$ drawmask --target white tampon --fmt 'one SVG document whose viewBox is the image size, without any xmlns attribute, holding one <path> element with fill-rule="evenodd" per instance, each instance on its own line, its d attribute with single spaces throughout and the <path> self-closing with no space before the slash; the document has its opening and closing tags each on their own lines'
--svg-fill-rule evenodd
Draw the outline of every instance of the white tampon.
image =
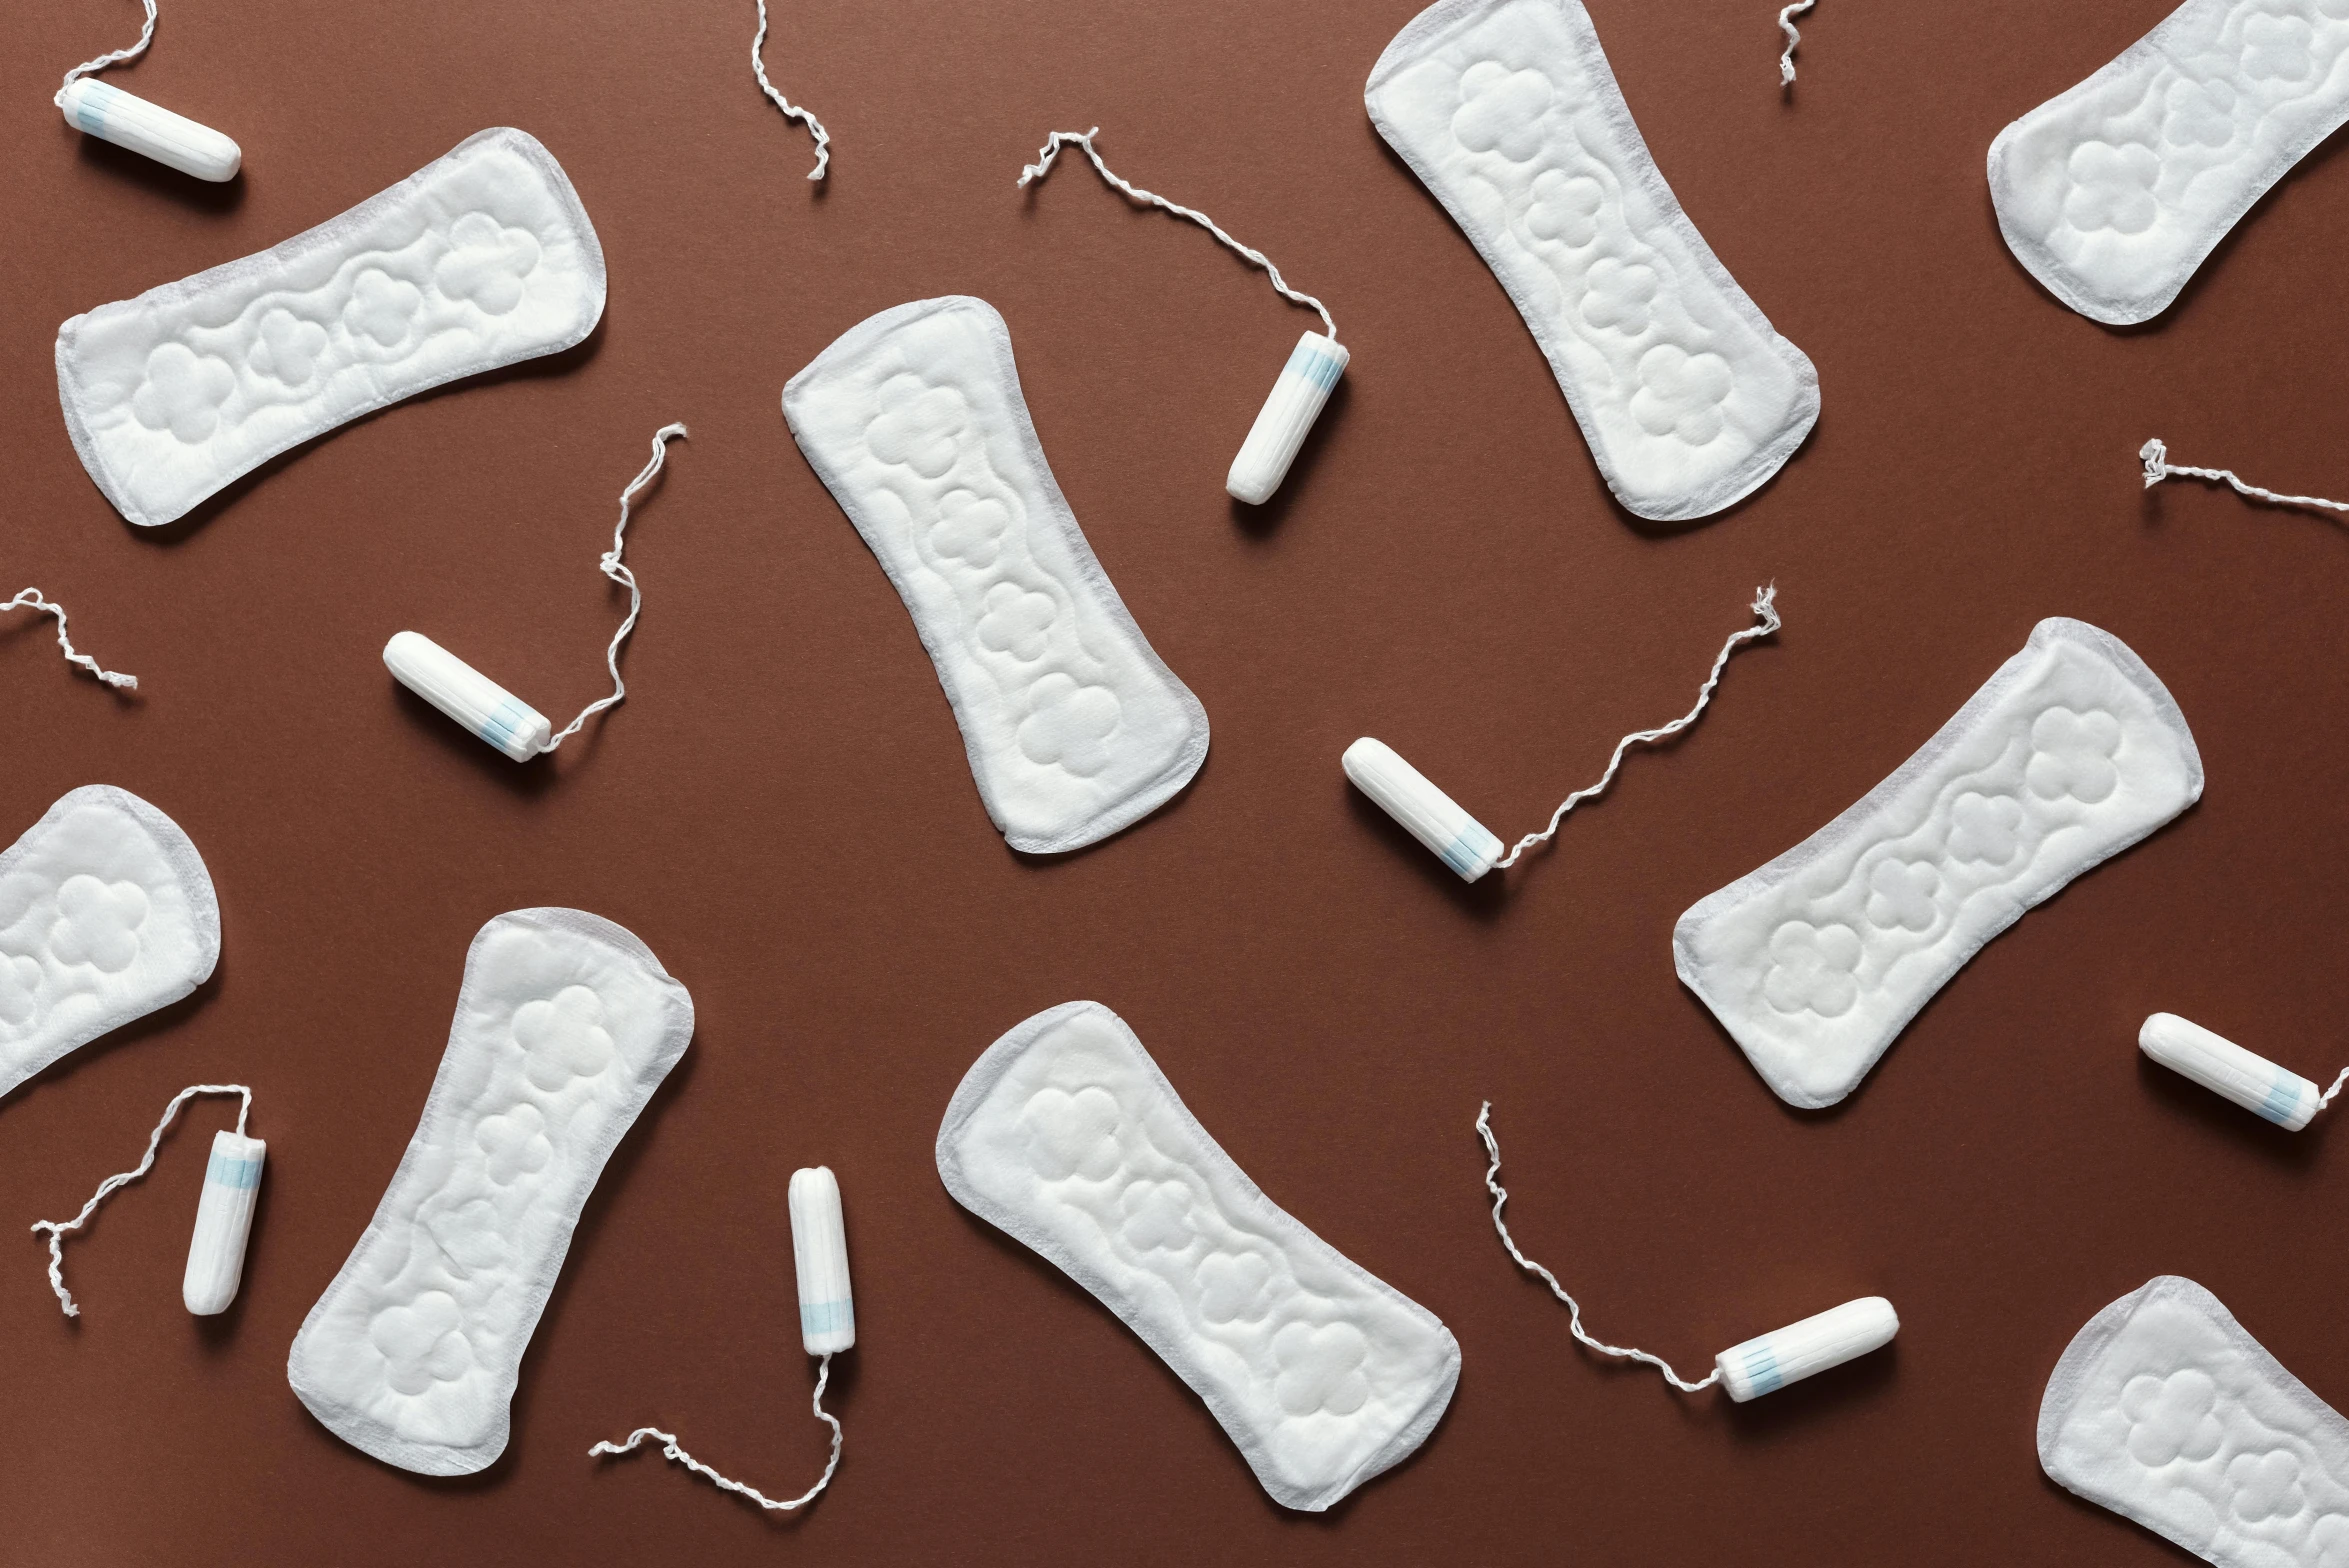
<svg viewBox="0 0 2349 1568">
<path fill-rule="evenodd" d="M 1348 349 L 1328 335 L 1309 330 L 1302 335 L 1260 411 L 1227 475 L 1227 493 L 1246 504 L 1261 505 L 1278 489 L 1351 358 Z"/>
<path fill-rule="evenodd" d="M 1899 1325 L 1893 1306 L 1882 1296 L 1856 1299 L 1726 1350 L 1715 1359 L 1721 1385 L 1736 1402 L 1745 1402 L 1878 1349 L 1895 1338 Z"/>
<path fill-rule="evenodd" d="M 194 177 L 211 182 L 225 182 L 235 177 L 241 166 L 241 148 L 226 135 L 123 90 L 89 78 L 79 78 L 64 87 L 56 100 L 68 124 L 87 134 L 103 139 Z"/>
<path fill-rule="evenodd" d="M 2243 1107 L 2289 1130 L 2302 1130 L 2327 1100 L 2314 1083 L 2184 1018 L 2166 1013 L 2150 1015 L 2141 1027 L 2138 1044 L 2147 1056 Z"/>
<path fill-rule="evenodd" d="M 1345 773 L 1354 784 L 1466 881 L 1475 882 L 1495 865 L 1504 849 L 1499 839 L 1385 743 L 1365 736 L 1349 746 L 1341 758 Z"/>
<path fill-rule="evenodd" d="M 525 761 L 545 749 L 553 729 L 549 720 L 474 668 L 419 633 L 404 630 L 389 640 L 382 654 L 385 665 L 400 683 L 512 760 Z"/>
<path fill-rule="evenodd" d="M 227 1309 L 237 1294 L 266 1154 L 266 1142 L 225 1130 L 216 1133 L 204 1180 L 183 1281 L 183 1302 L 192 1315 L 215 1315 Z"/>
<path fill-rule="evenodd" d="M 855 1341 L 854 1315 L 838 1181 L 827 1166 L 797 1169 L 789 1183 L 788 1202 L 804 1347 L 810 1356 L 825 1356 L 852 1348 Z"/>
</svg>

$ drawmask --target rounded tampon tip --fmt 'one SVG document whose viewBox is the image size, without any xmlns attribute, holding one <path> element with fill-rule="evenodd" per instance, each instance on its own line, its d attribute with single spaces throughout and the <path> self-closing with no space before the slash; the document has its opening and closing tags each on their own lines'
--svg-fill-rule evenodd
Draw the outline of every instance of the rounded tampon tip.
<svg viewBox="0 0 2349 1568">
<path fill-rule="evenodd" d="M 192 1315 L 213 1316 L 226 1310 L 238 1292 L 251 1224 L 266 1156 L 266 1142 L 226 1130 L 216 1133 L 202 1187 L 183 1280 L 183 1303 Z"/>
<path fill-rule="evenodd" d="M 854 1347 L 855 1326 L 839 1186 L 831 1169 L 822 1166 L 795 1170 L 789 1183 L 788 1202 L 804 1349 L 812 1356 L 830 1355 Z"/>
<path fill-rule="evenodd" d="M 64 87 L 59 106 L 69 125 L 202 180 L 218 183 L 233 179 L 241 167 L 241 148 L 226 135 L 104 82 L 83 76 Z"/>
<path fill-rule="evenodd" d="M 2279 1126 L 2295 1131 L 2305 1128 L 2324 1103 L 2316 1084 L 2178 1015 L 2157 1012 L 2146 1019 L 2137 1038 L 2144 1055 Z"/>
<path fill-rule="evenodd" d="M 514 760 L 525 761 L 541 752 L 552 735 L 552 724 L 537 711 L 422 634 L 403 630 L 388 641 L 382 656 L 387 669 L 402 684 L 488 744 Z"/>
<path fill-rule="evenodd" d="M 1730 1348 L 1715 1358 L 1721 1384 L 1734 1401 L 1743 1403 L 1871 1352 L 1892 1341 L 1899 1329 L 1897 1314 L 1886 1297 L 1859 1298 Z"/>
<path fill-rule="evenodd" d="M 1494 866 L 1504 850 L 1499 839 L 1383 742 L 1364 736 L 1347 748 L 1340 762 L 1350 780 L 1465 881 L 1475 882 Z"/>
<path fill-rule="evenodd" d="M 1269 500 L 1282 483 L 1350 359 L 1350 350 L 1324 333 L 1307 330 L 1280 372 L 1227 475 L 1227 494 L 1248 505 L 1260 505 Z"/>
</svg>

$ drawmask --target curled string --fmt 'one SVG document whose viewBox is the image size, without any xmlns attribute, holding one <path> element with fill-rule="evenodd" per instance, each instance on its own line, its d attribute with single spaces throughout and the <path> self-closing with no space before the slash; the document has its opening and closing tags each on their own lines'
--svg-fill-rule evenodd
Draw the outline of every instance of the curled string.
<svg viewBox="0 0 2349 1568">
<path fill-rule="evenodd" d="M 134 1170 L 111 1176 L 102 1183 L 74 1219 L 65 1222 L 37 1221 L 30 1227 L 33 1232 L 49 1232 L 49 1280 L 65 1316 L 79 1317 L 79 1310 L 62 1278 L 62 1243 L 65 1232 L 79 1230 L 90 1219 L 97 1207 L 117 1189 L 146 1175 L 156 1159 L 160 1140 L 184 1104 L 192 1097 L 203 1094 L 236 1094 L 242 1097 L 235 1132 L 244 1137 L 252 1100 L 252 1092 L 247 1086 L 202 1084 L 185 1088 L 174 1097 L 151 1134 L 142 1160 Z"/>
<path fill-rule="evenodd" d="M 78 66 L 65 73 L 60 88 L 53 98 L 53 103 L 62 109 L 66 90 L 78 79 L 113 65 L 131 60 L 145 51 L 150 46 L 157 19 L 157 0 L 143 0 L 145 17 L 141 33 L 137 41 L 127 48 L 110 52 Z"/>
<path fill-rule="evenodd" d="M 1158 207 L 1206 228 L 1219 242 L 1267 273 L 1272 286 L 1282 297 L 1318 312 L 1333 343 L 1337 341 L 1333 319 L 1320 300 L 1289 287 L 1277 267 L 1262 253 L 1239 242 L 1204 214 L 1131 184 L 1111 171 L 1100 157 L 1092 141 L 1099 131 L 1098 125 L 1084 133 L 1052 131 L 1035 164 L 1024 166 L 1016 186 L 1023 188 L 1047 176 L 1065 142 L 1080 144 L 1102 178 L 1133 200 Z"/>
<path fill-rule="evenodd" d="M 1489 1124 L 1490 1103 L 1483 1102 L 1475 1125 L 1491 1156 L 1485 1182 L 1494 1199 L 1492 1212 L 1494 1225 L 1510 1255 L 1522 1268 L 1545 1281 L 1553 1293 L 1570 1308 L 1570 1330 L 1574 1338 L 1591 1349 L 1607 1356 L 1646 1363 L 1658 1369 L 1671 1385 L 1684 1392 L 1697 1392 L 1718 1382 L 1719 1368 L 1694 1382 L 1682 1379 L 1666 1361 L 1640 1349 L 1607 1345 L 1592 1336 L 1582 1328 L 1579 1305 L 1547 1268 L 1527 1258 L 1519 1249 L 1504 1222 L 1502 1212 L 1509 1195 L 1496 1179 L 1501 1162 L 1497 1142 Z"/>
<path fill-rule="evenodd" d="M 1816 0 L 1796 0 L 1779 11 L 1778 21 L 1787 41 L 1780 60 L 1781 87 L 1792 85 L 1797 78 L 1793 57 L 1801 37 L 1799 30 L 1793 25 L 1792 18 L 1808 11 L 1815 5 Z"/>
<path fill-rule="evenodd" d="M 139 682 L 135 676 L 105 670 L 91 657 L 75 650 L 67 634 L 67 613 L 63 607 L 46 599 L 37 587 L 28 587 L 0 605 L 0 614 L 23 607 L 53 615 L 57 622 L 57 640 L 66 660 L 85 669 L 105 683 L 118 689 L 136 690 Z"/>
<path fill-rule="evenodd" d="M 627 588 L 631 596 L 630 610 L 608 646 L 607 665 L 614 684 L 613 694 L 587 705 L 573 721 L 539 748 L 542 754 L 553 752 L 565 739 L 579 731 L 588 718 L 624 700 L 627 691 L 617 665 L 618 652 L 635 627 L 641 610 L 641 593 L 633 573 L 622 563 L 622 552 L 632 499 L 663 469 L 667 440 L 688 437 L 687 428 L 681 423 L 673 423 L 658 430 L 652 438 L 652 454 L 648 463 L 620 494 L 620 515 L 615 530 L 613 547 L 600 558 L 600 569 L 610 580 Z"/>
<path fill-rule="evenodd" d="M 2320 508 L 2349 513 L 2349 503 L 2310 496 L 2285 495 L 2247 484 L 2231 471 L 2168 463 L 2166 445 L 2157 437 L 2146 442 L 2138 454 L 2143 462 L 2144 485 L 2149 488 L 2172 476 L 2187 476 L 2225 482 L 2242 495 L 2276 504 Z"/>
<path fill-rule="evenodd" d="M 843 1439 L 841 1423 L 821 1406 L 831 1355 L 822 1355 L 812 1403 L 813 1413 L 832 1428 L 830 1458 L 819 1480 L 796 1500 L 780 1501 L 769 1499 L 756 1489 L 730 1479 L 689 1455 L 674 1435 L 649 1427 L 635 1429 L 622 1444 L 600 1441 L 589 1450 L 590 1457 L 625 1454 L 636 1449 L 645 1438 L 659 1439 L 666 1457 L 711 1480 L 718 1488 L 744 1496 L 768 1511 L 791 1511 L 805 1506 L 826 1489 L 840 1462 Z"/>
<path fill-rule="evenodd" d="M 2328 1108 L 2337 1096 L 2342 1092 L 2345 1082 L 2349 1082 L 2349 1068 L 2344 1068 L 2329 1087 L 2321 1093 L 2320 1104 Z"/>
<path fill-rule="evenodd" d="M 765 72 L 762 56 L 768 25 L 766 0 L 758 0 L 758 26 L 751 53 L 751 57 L 757 81 L 764 92 L 785 115 L 801 122 L 811 130 L 816 148 L 816 165 L 807 178 L 812 181 L 822 181 L 827 175 L 829 137 L 825 128 L 809 110 L 792 104 L 773 85 Z"/>
<path fill-rule="evenodd" d="M 1652 743 L 1670 737 L 1692 724 L 1707 706 L 1730 656 L 1744 643 L 1776 633 L 1783 622 L 1774 607 L 1775 583 L 1759 588 L 1750 609 L 1759 619 L 1757 624 L 1728 637 L 1690 711 L 1663 726 L 1625 736 L 1619 741 L 1601 778 L 1596 783 L 1568 796 L 1553 814 L 1546 828 L 1522 838 L 1497 867 L 1510 868 L 1530 847 L 1554 837 L 1564 816 L 1584 800 L 1603 793 L 1614 779 L 1627 750 L 1635 744 Z"/>
</svg>

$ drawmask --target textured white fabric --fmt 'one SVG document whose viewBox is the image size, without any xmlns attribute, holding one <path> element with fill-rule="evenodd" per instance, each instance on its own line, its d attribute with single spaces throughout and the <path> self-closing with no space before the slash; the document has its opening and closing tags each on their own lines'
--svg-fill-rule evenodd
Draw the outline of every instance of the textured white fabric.
<svg viewBox="0 0 2349 1568">
<path fill-rule="evenodd" d="M 1510 295 L 1547 357 L 1610 490 L 1635 515 L 1662 520 L 1694 519 L 1725 508 L 1766 482 L 1806 438 L 1820 410 L 1816 371 L 1806 355 L 1776 332 L 1711 251 L 1670 190 L 1636 128 L 1581 0 L 1439 0 L 1400 31 L 1377 62 L 1364 94 L 1373 123 L 1459 223 Z"/>
<path fill-rule="evenodd" d="M 520 1361 L 563 1263 L 579 1214 L 612 1151 L 688 1044 L 694 1023 L 691 999 L 638 938 L 610 921 L 575 909 L 543 908 L 504 913 L 484 926 L 471 944 L 450 1038 L 416 1132 L 369 1226 L 302 1326 L 289 1355 L 288 1381 L 312 1414 L 344 1440 L 389 1464 L 433 1476 L 474 1473 L 504 1452 Z"/>
<path fill-rule="evenodd" d="M 954 710 L 985 809 L 1014 849 L 1038 853 L 1066 852 L 1108 837 L 1152 812 L 1187 784 L 1204 760 L 1210 734 L 1205 710 L 1150 646 L 1101 568 L 1051 474 L 1022 397 L 1006 326 L 991 306 L 976 298 L 948 297 L 905 304 L 867 319 L 832 344 L 784 387 L 782 408 L 795 439 L 900 592 Z"/>
<path fill-rule="evenodd" d="M 76 788 L 60 799 L 0 857 L 0 1096 L 63 1056 L 114 1028 L 185 997 L 212 974 L 220 952 L 219 910 L 210 876 L 194 845 L 171 819 L 141 798 L 111 785 Z"/>
<path fill-rule="evenodd" d="M 605 298 L 605 265 L 594 230 L 564 172 L 543 146 L 519 129 L 483 130 L 413 176 L 329 221 L 269 249 L 71 318 L 59 329 L 55 354 L 64 419 L 86 469 L 110 502 L 135 525 L 167 524 L 264 462 L 348 421 L 449 381 L 571 347 L 586 338 L 600 318 Z"/>
<path fill-rule="evenodd" d="M 2002 234 L 2017 259 L 2060 300 L 2093 319 L 2113 325 L 2142 322 L 2164 311 L 2236 221 L 2307 153 L 2349 117 L 2349 0 L 2189 0 L 2109 65 L 2001 130 L 1987 156 L 1990 187 Z"/>
<path fill-rule="evenodd" d="M 2207 1289 L 2185 1277 L 2161 1276 L 2103 1309 L 2083 1327 L 2060 1358 L 2045 1390 L 2036 1429 L 2039 1459 L 2049 1477 L 2081 1496 L 2124 1515 L 2222 1568 L 2345 1568 L 2349 1563 L 2349 1424 L 2266 1351 Z"/>
<path fill-rule="evenodd" d="M 1345 1258 L 1267 1198 L 1196 1121 L 1124 1021 L 1101 1004 L 1079 1000 L 1036 1014 L 1003 1036 L 977 1060 L 953 1096 L 936 1142 L 940 1178 L 958 1202 L 1038 1252 L 1088 1289 L 1166 1361 L 1211 1409 L 1276 1502 L 1297 1510 L 1321 1511 L 1419 1448 L 1447 1406 L 1459 1373 L 1459 1347 L 1434 1315 Z"/>
<path fill-rule="evenodd" d="M 2040 621 L 2028 641 L 1922 748 L 1868 795 L 1805 842 L 1686 911 L 1673 934 L 1678 975 L 1713 1011 L 1776 1093 L 1797 1106 L 1822 1107 L 1848 1095 L 1910 1019 L 1981 946 L 2074 877 L 2148 834 L 2199 798 L 2204 776 L 2193 738 L 2168 690 L 2130 649 L 2107 633 L 2074 619 Z"/>
</svg>

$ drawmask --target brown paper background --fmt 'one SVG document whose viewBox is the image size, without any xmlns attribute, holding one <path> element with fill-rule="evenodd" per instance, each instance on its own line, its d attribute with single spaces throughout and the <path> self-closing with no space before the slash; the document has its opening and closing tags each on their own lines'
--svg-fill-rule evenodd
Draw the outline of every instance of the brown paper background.
<svg viewBox="0 0 2349 1568">
<path fill-rule="evenodd" d="M 69 606 L 82 647 L 144 681 L 129 701 L 60 666 L 45 623 L 0 622 L 5 838 L 79 783 L 120 783 L 170 812 L 205 855 L 224 910 L 220 972 L 193 998 L 76 1053 L 0 1103 L 0 1527 L 14 1563 L 1091 1562 L 2164 1563 L 2182 1554 L 2042 1477 L 2032 1427 L 2048 1368 L 2093 1310 L 2162 1271 L 2202 1280 L 2313 1389 L 2344 1403 L 2341 1128 L 2283 1134 L 2141 1060 L 2143 1015 L 2173 1009 L 2324 1079 L 2342 1061 L 2345 530 L 2188 484 L 2141 492 L 2133 453 L 2147 435 L 2280 488 L 2349 493 L 2341 279 L 2349 162 L 2328 143 L 2251 214 L 2162 321 L 2109 332 L 2046 297 L 1998 242 L 1983 171 L 1992 135 L 2159 21 L 2168 0 L 1825 5 L 1808 17 L 1797 90 L 1776 90 L 1774 0 L 1589 0 L 1630 105 L 1675 191 L 1732 274 L 1820 370 L 1824 417 L 1774 484 L 1703 525 L 1647 526 L 1612 506 L 1537 347 L 1473 249 L 1368 125 L 1361 83 L 1414 4 L 784 2 L 770 70 L 837 138 L 831 183 L 748 76 L 751 5 L 168 2 L 152 57 L 107 79 L 236 135 L 246 174 L 208 189 L 68 130 L 47 102 L 62 68 L 132 37 L 135 7 L 15 3 L 0 64 L 0 440 L 10 455 L 1 592 L 32 581 Z M 959 1075 L 1003 1029 L 1074 996 L 1120 1010 L 1206 1126 L 1278 1203 L 1449 1323 L 1465 1357 L 1455 1402 L 1419 1456 L 1320 1518 L 1273 1506 L 1200 1403 L 1105 1310 L 945 1196 L 931 1140 Z M 983 815 L 950 714 L 894 591 L 786 435 L 781 383 L 867 313 L 949 291 L 999 307 L 1056 477 L 1140 625 L 1212 716 L 1213 750 L 1192 788 L 1117 841 L 1053 862 L 1011 854 Z M 1839 1111 L 1784 1108 L 1671 971 L 1678 912 L 1808 834 L 1891 770 L 2052 613 L 2108 627 L 2169 683 L 2203 751 L 2207 801 L 2028 917 L 1966 967 Z M 420 1480 L 344 1447 L 287 1390 L 285 1349 L 379 1200 L 435 1072 L 470 936 L 499 911 L 580 905 L 638 932 L 694 995 L 696 1041 L 606 1170 L 525 1362 L 507 1455 L 470 1481 Z M 274 244 L 500 123 L 541 137 L 577 185 L 610 261 L 609 311 L 580 350 L 418 399 L 298 450 L 167 530 L 126 526 L 84 477 L 59 419 L 50 347 L 67 315 Z M 1340 749 L 1376 732 L 1511 838 L 1597 773 L 1616 735 L 1678 714 L 1758 581 L 1777 580 L 1787 628 L 1733 663 L 1714 709 L 1516 871 L 1464 887 L 1343 783 Z M 60 1319 L 26 1223 L 70 1214 L 184 1083 L 249 1080 L 271 1160 L 241 1300 L 224 1319 L 189 1319 L 177 1291 L 205 1140 L 232 1112 L 207 1102 L 67 1255 L 85 1318 Z M 1354 367 L 1276 504 L 1237 509 L 1220 479 L 1305 317 L 1188 225 L 1131 211 L 1074 161 L 1031 195 L 1012 183 L 1049 128 L 1095 125 L 1120 173 L 1206 210 L 1332 304 Z M 1854 1295 L 1887 1294 L 1904 1320 L 1893 1350 L 1745 1408 L 1591 1358 L 1491 1234 L 1472 1120 L 1493 1099 L 1520 1241 L 1582 1293 L 1594 1330 L 1701 1370 L 1722 1346 Z M 515 767 L 393 686 L 378 651 L 402 627 L 436 636 L 560 721 L 595 696 L 623 596 L 596 574 L 620 488 L 666 420 L 692 425 L 628 540 L 648 608 L 625 664 L 631 698 L 550 761 Z M 784 1221 L 788 1172 L 823 1161 L 846 1190 L 861 1339 L 835 1380 L 847 1461 L 806 1517 L 774 1521 L 652 1456 L 591 1463 L 588 1445 L 652 1421 L 728 1472 L 789 1496 L 821 1467 Z"/>
</svg>

